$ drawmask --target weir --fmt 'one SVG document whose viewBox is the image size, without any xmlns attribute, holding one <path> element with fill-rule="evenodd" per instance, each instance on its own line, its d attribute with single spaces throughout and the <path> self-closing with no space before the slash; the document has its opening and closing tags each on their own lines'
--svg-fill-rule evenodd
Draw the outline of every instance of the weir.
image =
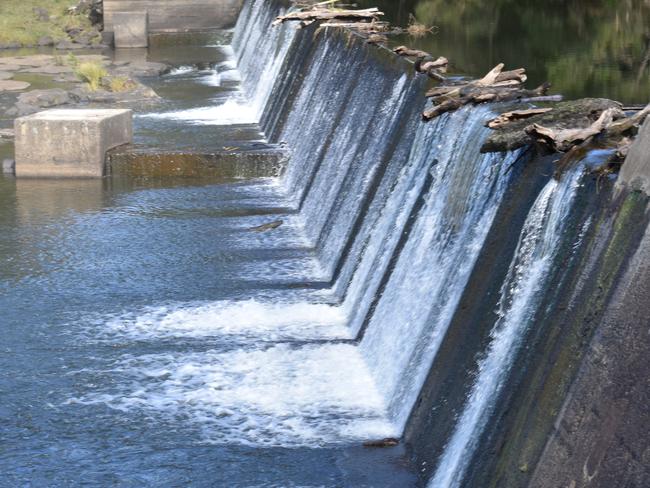
<svg viewBox="0 0 650 488">
<path fill-rule="evenodd" d="M 106 269 L 92 259 L 87 247 L 101 241 L 93 229 L 107 229 L 116 222 L 134 227 L 116 234 L 117 244 L 149 249 L 151 258 L 139 261 L 135 253 L 114 271 L 110 283 L 121 283 L 126 305 L 96 311 L 83 301 L 58 310 L 74 328 L 66 334 L 91 340 L 91 366 L 70 368 L 75 385 L 58 408 L 79 413 L 110 411 L 109 424 L 135 418 L 156 424 L 156 432 L 186 429 L 203 444 L 217 449 L 228 480 L 241 475 L 232 486 L 316 486 L 541 487 L 569 486 L 580 472 L 562 448 L 583 425 L 561 426 L 568 413 L 584 407 L 574 393 L 597 382 L 598 343 L 611 345 L 614 365 L 623 353 L 612 329 L 619 316 L 616 302 L 622 296 L 638 319 L 625 325 L 641 334 L 648 326 L 643 297 L 631 297 L 630 283 L 639 278 L 635 269 L 646 266 L 650 200 L 641 190 L 615 187 L 615 180 L 592 173 L 610 154 L 599 150 L 579 155 L 560 168 L 528 147 L 514 152 L 482 154 L 480 150 L 490 131 L 484 126 L 499 106 L 465 107 L 426 123 L 421 120 L 427 81 L 407 61 L 345 29 L 270 25 L 288 6 L 280 0 L 245 0 L 222 71 L 241 81 L 242 88 L 205 106 L 140 115 L 140 125 L 154 122 L 260 130 L 258 143 L 283 152 L 270 177 L 191 187 L 126 188 L 113 194 L 110 211 L 89 211 L 104 204 L 93 201 L 48 239 L 76 245 L 77 251 L 47 250 L 68 267 L 58 273 L 95 286 L 95 274 Z M 4 290 L 7 296 L 42 295 L 62 306 L 68 291 L 31 276 Z M 601 464 L 626 476 L 629 465 L 616 465 L 604 454 L 589 465 L 591 479 L 599 480 Z M 365 450 L 362 443 L 398 437 L 401 446 L 384 450 Z M 113 166 L 128 174 L 138 157 L 136 151 Z M 191 252 L 170 256 L 169 247 L 189 242 Z M 635 483 L 645 478 L 635 450 Z M 246 173 L 235 159 L 230 170 L 235 178 Z M 613 444 L 616 428 L 608 438 L 593 441 L 599 446 Z M 614 399 L 604 393 L 601 397 L 612 416 Z M 270 473 L 249 474 L 253 461 Z M 15 219 L 39 213 L 23 206 Z M 146 292 L 136 286 L 140 279 L 149 282 Z M 630 417 L 619 428 L 629 435 Z M 115 176 L 110 185 L 130 185 Z M 101 247 L 109 262 L 113 248 Z M 579 445 L 593 446 L 584 434 Z M 643 376 L 639 359 L 634 375 Z M 139 265 L 144 277 L 132 274 Z"/>
<path fill-rule="evenodd" d="M 285 9 L 280 2 L 246 1 L 232 40 L 245 95 L 196 112 L 172 114 L 178 118 L 209 120 L 211 124 L 258 123 L 269 142 L 289 149 L 287 170 L 277 183 L 239 187 L 227 205 L 245 205 L 248 215 L 229 224 L 242 228 L 278 218 L 284 225 L 266 235 L 237 242 L 250 249 L 273 249 L 276 257 L 239 266 L 235 276 L 264 276 L 271 288 L 248 300 L 236 299 L 168 313 L 156 312 L 134 320 L 144 334 L 198 334 L 202 337 L 237 333 L 250 347 L 269 333 L 285 342 L 302 341 L 296 349 L 281 345 L 244 352 L 220 353 L 191 361 L 197 372 L 177 379 L 192 384 L 208 371 L 232 374 L 236 361 L 264 362 L 263 375 L 245 375 L 245 386 L 260 396 L 284 376 L 309 387 L 301 401 L 281 404 L 283 413 L 248 400 L 198 399 L 202 416 L 223 408 L 238 412 L 236 418 L 218 422 L 213 434 L 219 442 L 291 446 L 361 442 L 370 438 L 403 437 L 423 479 L 432 487 L 488 486 L 486 481 L 514 475 L 519 484 L 540 457 L 544 435 L 525 451 L 530 459 L 515 462 L 490 449 L 497 435 L 490 426 L 497 417 L 502 425 L 511 422 L 502 412 L 517 399 L 507 393 L 510 388 L 524 388 L 521 371 L 542 367 L 540 352 L 553 333 L 551 311 L 562 307 L 553 286 L 576 287 L 557 275 L 569 261 L 578 272 L 589 234 L 596 240 L 595 217 L 576 210 L 597 184 L 586 173 L 596 164 L 591 156 L 575 161 L 565 173 L 550 176 L 547 162 L 526 152 L 479 154 L 488 131 L 483 123 L 493 116 L 492 108 L 465 108 L 429 123 L 417 122 L 425 82 L 413 74 L 408 63 L 379 48 L 370 48 L 357 35 L 341 29 L 295 29 L 288 23 L 272 30 L 270 22 Z M 477 338 L 462 348 L 457 337 L 472 324 L 460 323 L 469 299 L 491 310 L 476 325 Z M 461 348 L 463 359 L 436 369 L 451 348 Z M 490 270 L 485 267 L 495 240 L 503 239 L 505 248 L 492 256 L 499 260 Z M 486 280 L 492 294 L 467 296 L 477 280 Z M 264 430 L 236 427 L 270 415 Z M 294 248 L 310 250 L 300 258 L 279 256 Z M 522 432 L 507 430 L 510 442 L 521 442 Z M 169 393 L 156 387 L 147 392 L 153 397 Z M 589 208 L 607 208 L 606 198 Z M 511 212 L 511 222 L 494 220 Z M 291 284 L 292 290 L 276 287 L 280 283 Z M 562 397 L 560 387 L 548 396 Z M 239 387 L 231 385 L 231 394 L 238 396 Z M 455 380 L 455 388 L 441 386 Z M 302 426 L 292 433 L 290 424 Z"/>
</svg>

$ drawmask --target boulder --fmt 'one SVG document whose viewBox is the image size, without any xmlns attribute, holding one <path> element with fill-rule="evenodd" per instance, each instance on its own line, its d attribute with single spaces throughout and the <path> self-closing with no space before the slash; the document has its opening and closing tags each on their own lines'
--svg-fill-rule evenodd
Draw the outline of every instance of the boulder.
<svg viewBox="0 0 650 488">
<path fill-rule="evenodd" d="M 37 112 L 44 108 L 49 108 L 68 104 L 75 101 L 66 90 L 58 89 L 47 89 L 45 90 L 34 90 L 21 94 L 13 108 L 7 111 L 5 115 L 14 117 L 29 115 Z"/>
<path fill-rule="evenodd" d="M 22 47 L 22 44 L 17 42 L 7 42 L 5 43 L 0 43 L 0 49 L 17 49 Z"/>
<path fill-rule="evenodd" d="M 88 46 L 83 44 L 80 44 L 69 40 L 65 40 L 60 42 L 56 45 L 56 50 L 75 50 L 84 49 L 88 48 Z"/>
<path fill-rule="evenodd" d="M 4 91 L 20 91 L 29 88 L 30 83 L 21 81 L 9 80 L 0 80 L 0 93 Z"/>
<path fill-rule="evenodd" d="M 40 38 L 39 38 L 37 42 L 37 45 L 42 47 L 45 46 L 53 46 L 55 43 L 53 38 L 49 36 L 44 36 Z"/>
</svg>

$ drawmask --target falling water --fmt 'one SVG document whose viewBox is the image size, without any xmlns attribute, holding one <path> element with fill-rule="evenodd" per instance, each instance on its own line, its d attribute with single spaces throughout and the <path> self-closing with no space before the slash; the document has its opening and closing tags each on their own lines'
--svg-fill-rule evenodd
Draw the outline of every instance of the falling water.
<svg viewBox="0 0 650 488">
<path fill-rule="evenodd" d="M 498 319 L 491 333 L 491 341 L 484 358 L 479 361 L 477 376 L 465 406 L 456 423 L 456 428 L 440 459 L 438 467 L 429 485 L 433 488 L 460 486 L 479 437 L 494 408 L 496 399 L 504 384 L 522 340 L 536 313 L 546 285 L 552 263 L 561 243 L 561 236 L 582 176 L 582 168 L 577 168 L 562 177 L 561 181 L 551 179 L 538 197 L 530 212 L 522 230 L 516 252 L 501 290 L 501 295 L 498 307 Z"/>
</svg>

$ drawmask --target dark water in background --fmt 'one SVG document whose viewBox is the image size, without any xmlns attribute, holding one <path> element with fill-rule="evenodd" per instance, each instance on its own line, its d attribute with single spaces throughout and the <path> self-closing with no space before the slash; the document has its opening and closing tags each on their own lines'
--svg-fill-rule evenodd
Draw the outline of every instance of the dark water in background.
<svg viewBox="0 0 650 488">
<path fill-rule="evenodd" d="M 410 14 L 414 14 L 419 22 L 435 27 L 435 33 L 417 40 L 407 35 L 390 38 L 392 42 L 406 45 L 449 58 L 452 71 L 473 76 L 483 75 L 501 61 L 510 69 L 525 67 L 529 76 L 528 87 L 534 87 L 546 81 L 553 83 L 553 93 L 561 93 L 568 98 L 591 97 L 603 97 L 615 99 L 630 104 L 644 104 L 650 102 L 650 2 L 643 0 L 401 0 L 360 0 L 358 5 L 379 7 L 391 23 L 402 26 L 408 25 Z"/>
</svg>

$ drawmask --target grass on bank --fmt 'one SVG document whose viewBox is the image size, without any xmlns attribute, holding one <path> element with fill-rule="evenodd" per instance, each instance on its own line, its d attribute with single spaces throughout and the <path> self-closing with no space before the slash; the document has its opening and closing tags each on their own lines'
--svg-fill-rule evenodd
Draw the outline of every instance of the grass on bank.
<svg viewBox="0 0 650 488">
<path fill-rule="evenodd" d="M 47 36 L 52 37 L 56 42 L 66 38 L 65 29 L 75 27 L 84 29 L 90 27 L 90 22 L 85 16 L 68 14 L 67 9 L 75 4 L 75 0 L 0 0 L 0 43 L 19 43 L 23 45 L 35 45 L 40 38 Z M 49 14 L 50 20 L 39 20 L 38 15 L 34 12 L 34 8 L 44 8 Z"/>
</svg>

